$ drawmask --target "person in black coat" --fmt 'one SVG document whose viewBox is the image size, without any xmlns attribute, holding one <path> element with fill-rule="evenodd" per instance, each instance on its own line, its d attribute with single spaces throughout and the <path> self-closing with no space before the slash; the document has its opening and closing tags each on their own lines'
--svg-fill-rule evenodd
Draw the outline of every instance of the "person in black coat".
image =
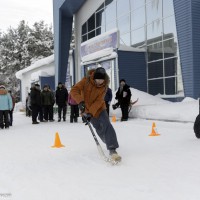
<svg viewBox="0 0 200 200">
<path fill-rule="evenodd" d="M 68 92 L 64 85 L 60 82 L 59 81 L 58 86 L 56 92 L 56 103 L 58 106 L 58 122 L 62 121 L 61 120 L 61 115 L 63 112 L 63 121 L 66 121 L 66 116 L 67 106 L 68 96 Z"/>
<path fill-rule="evenodd" d="M 106 109 L 109 117 L 109 110 L 110 104 L 112 100 L 112 91 L 108 86 L 106 94 L 104 98 L 105 103 L 106 105 Z"/>
<path fill-rule="evenodd" d="M 130 102 L 131 96 L 130 86 L 127 85 L 125 80 L 123 79 L 120 80 L 120 85 L 116 94 L 116 95 L 115 99 L 119 101 L 118 102 L 121 108 L 122 114 L 121 122 L 122 121 L 127 121 L 128 119 L 128 110 Z"/>
<path fill-rule="evenodd" d="M 31 99 L 32 116 L 32 124 L 37 124 L 40 122 L 37 122 L 37 118 L 39 113 L 41 110 L 41 96 L 40 85 L 38 84 L 34 84 L 31 89 L 30 95 Z"/>
</svg>

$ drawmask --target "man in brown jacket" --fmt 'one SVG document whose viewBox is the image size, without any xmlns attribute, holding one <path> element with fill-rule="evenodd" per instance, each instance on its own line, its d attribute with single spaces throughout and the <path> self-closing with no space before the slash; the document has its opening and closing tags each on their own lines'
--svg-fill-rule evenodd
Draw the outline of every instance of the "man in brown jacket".
<svg viewBox="0 0 200 200">
<path fill-rule="evenodd" d="M 88 77 L 85 77 L 79 82 L 73 86 L 70 93 L 73 98 L 78 104 L 80 110 L 82 114 L 87 120 L 91 122 L 97 133 L 101 139 L 106 145 L 110 153 L 111 158 L 120 162 L 121 158 L 117 153 L 115 149 L 119 147 L 115 130 L 111 124 L 107 113 L 104 98 L 109 82 L 109 78 L 104 68 L 100 67 L 95 70 L 90 70 L 88 73 Z"/>
</svg>

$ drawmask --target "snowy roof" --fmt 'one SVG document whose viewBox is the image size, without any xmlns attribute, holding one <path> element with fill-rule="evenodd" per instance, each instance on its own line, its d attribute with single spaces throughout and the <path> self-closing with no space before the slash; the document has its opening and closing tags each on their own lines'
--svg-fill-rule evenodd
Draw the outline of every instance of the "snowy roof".
<svg viewBox="0 0 200 200">
<path fill-rule="evenodd" d="M 17 72 L 16 71 L 16 76 L 19 80 L 20 79 L 22 78 L 22 74 L 26 73 L 34 69 L 36 69 L 42 66 L 47 65 L 53 62 L 54 62 L 54 55 L 50 55 L 52 56 L 49 56 L 45 58 L 41 59 L 37 61 L 33 64 L 28 67 Z"/>
</svg>

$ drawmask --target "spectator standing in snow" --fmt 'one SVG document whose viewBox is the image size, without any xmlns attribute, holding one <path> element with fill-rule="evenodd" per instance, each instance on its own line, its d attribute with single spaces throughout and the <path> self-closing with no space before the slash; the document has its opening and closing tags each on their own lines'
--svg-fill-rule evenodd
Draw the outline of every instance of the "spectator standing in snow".
<svg viewBox="0 0 200 200">
<path fill-rule="evenodd" d="M 108 115 L 109 117 L 109 110 L 110 104 L 112 100 L 112 91 L 108 86 L 107 90 L 104 100 L 105 100 L 106 108 Z"/>
<path fill-rule="evenodd" d="M 130 102 L 131 96 L 130 86 L 127 85 L 125 79 L 121 79 L 120 81 L 120 85 L 116 94 L 116 95 L 115 99 L 118 100 L 119 105 L 120 105 L 122 113 L 121 121 L 127 121 L 128 119 L 128 110 Z"/>
<path fill-rule="evenodd" d="M 79 112 L 78 104 L 76 102 L 71 96 L 71 94 L 69 94 L 68 100 L 68 104 L 69 104 L 71 108 L 70 117 L 70 123 L 77 122 L 78 122 Z"/>
<path fill-rule="evenodd" d="M 44 85 L 43 87 L 43 91 L 41 93 L 41 100 L 44 113 L 44 122 L 48 122 L 48 120 L 51 122 L 55 121 L 53 119 L 53 111 L 52 106 L 54 103 L 53 95 L 52 94 L 51 90 L 50 90 L 48 85 Z"/>
<path fill-rule="evenodd" d="M 56 94 L 56 103 L 58 106 L 58 122 L 62 121 L 61 120 L 62 115 L 63 117 L 63 121 L 66 121 L 67 104 L 68 98 L 68 92 L 67 90 L 62 83 L 63 82 L 59 82 L 57 87 Z"/>
<path fill-rule="evenodd" d="M 119 147 L 115 130 L 114 129 L 110 122 L 108 115 L 106 111 L 106 107 L 104 99 L 108 86 L 109 78 L 104 68 L 100 67 L 100 68 L 90 70 L 88 73 L 88 77 L 85 77 L 79 82 L 73 86 L 70 93 L 72 97 L 78 104 L 80 110 L 82 114 L 83 118 L 91 122 L 97 133 L 101 139 L 106 145 L 110 153 L 112 159 L 117 160 L 121 160 L 121 157 L 117 153 L 115 149 Z"/>
<path fill-rule="evenodd" d="M 32 124 L 39 124 L 39 121 L 38 123 L 37 119 L 39 112 L 41 112 L 42 109 L 41 104 L 41 96 L 40 85 L 38 84 L 34 84 L 31 89 L 30 95 L 31 99 L 32 116 Z M 42 116 L 40 116 L 40 121 L 43 121 Z"/>
<path fill-rule="evenodd" d="M 8 125 L 12 126 L 13 122 L 13 113 L 15 106 L 15 99 L 13 95 L 12 94 L 11 90 L 8 91 L 12 99 L 12 110 L 9 111 L 9 120 L 10 124 Z"/>
<path fill-rule="evenodd" d="M 26 116 L 30 117 L 32 114 L 31 101 L 30 93 L 28 93 L 28 95 L 26 99 Z"/>
<path fill-rule="evenodd" d="M 7 128 L 5 129 L 9 128 L 9 111 L 11 111 L 13 107 L 12 99 L 10 95 L 6 89 L 4 85 L 0 85 L 0 128 L 2 129 Z"/>
</svg>

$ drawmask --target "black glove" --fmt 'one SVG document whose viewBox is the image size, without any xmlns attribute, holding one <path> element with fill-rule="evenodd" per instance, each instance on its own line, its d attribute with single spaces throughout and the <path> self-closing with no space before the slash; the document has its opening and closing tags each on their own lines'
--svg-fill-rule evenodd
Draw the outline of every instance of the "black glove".
<svg viewBox="0 0 200 200">
<path fill-rule="evenodd" d="M 82 115 L 84 120 L 86 121 L 90 121 L 92 117 L 93 116 L 89 113 L 83 113 L 83 115 Z"/>
<path fill-rule="evenodd" d="M 78 107 L 80 110 L 82 114 L 85 110 L 85 102 L 83 101 L 78 104 Z"/>
</svg>

